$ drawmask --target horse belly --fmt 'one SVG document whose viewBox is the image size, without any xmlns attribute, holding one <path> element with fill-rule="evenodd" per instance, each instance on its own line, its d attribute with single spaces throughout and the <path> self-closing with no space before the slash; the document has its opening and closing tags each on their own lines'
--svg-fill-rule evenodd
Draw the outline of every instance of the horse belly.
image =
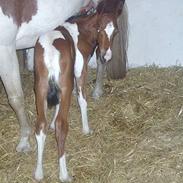
<svg viewBox="0 0 183 183">
<path fill-rule="evenodd" d="M 32 17 L 32 20 L 27 23 L 26 22 L 21 25 L 18 32 L 16 39 L 16 45 L 17 49 L 20 49 L 34 46 L 37 39 L 41 34 L 43 34 L 48 31 L 52 30 L 58 26 L 63 24 L 65 20 L 66 20 L 71 16 L 78 12 L 84 3 L 84 0 L 69 0 L 71 1 L 65 0 L 54 0 L 56 1 L 51 0 L 47 0 L 43 1 L 44 0 L 40 0 L 36 1 L 38 2 L 37 6 L 38 6 L 37 14 Z"/>
<path fill-rule="evenodd" d="M 15 23 L 14 25 L 13 19 L 3 14 L 2 10 L 1 9 L 0 7 L 0 45 L 5 46 L 13 45 L 12 44 L 15 40 L 18 27 L 17 29 L 17 27 Z"/>
</svg>

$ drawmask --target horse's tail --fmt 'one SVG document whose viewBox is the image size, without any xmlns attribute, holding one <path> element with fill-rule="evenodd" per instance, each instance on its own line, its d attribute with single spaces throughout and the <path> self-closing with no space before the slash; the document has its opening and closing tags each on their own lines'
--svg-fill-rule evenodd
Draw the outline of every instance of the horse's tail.
<svg viewBox="0 0 183 183">
<path fill-rule="evenodd" d="M 49 79 L 49 85 L 48 89 L 47 98 L 48 107 L 51 107 L 56 105 L 59 104 L 59 96 L 60 90 L 54 78 L 50 78 L 52 79 Z"/>
<path fill-rule="evenodd" d="M 128 41 L 128 12 L 126 4 L 126 2 L 123 7 L 123 10 L 121 14 L 118 19 L 118 23 L 119 33 L 115 36 L 112 49 L 113 55 L 112 59 L 109 63 L 108 61 L 106 69 L 107 71 L 107 76 L 112 79 L 121 79 L 125 77 L 126 75 L 127 69 L 126 67 L 128 59 L 127 57 Z"/>
</svg>

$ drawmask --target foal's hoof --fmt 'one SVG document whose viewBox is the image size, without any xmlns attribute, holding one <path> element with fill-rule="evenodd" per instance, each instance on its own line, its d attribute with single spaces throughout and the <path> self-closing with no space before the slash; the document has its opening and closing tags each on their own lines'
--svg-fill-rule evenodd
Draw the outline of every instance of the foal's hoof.
<svg viewBox="0 0 183 183">
<path fill-rule="evenodd" d="M 73 178 L 70 176 L 68 176 L 64 178 L 62 177 L 60 177 L 60 181 L 64 183 L 66 183 L 64 182 L 68 183 L 73 181 Z"/>
<path fill-rule="evenodd" d="M 31 151 L 31 147 L 28 140 L 28 137 L 22 137 L 20 140 L 19 144 L 17 145 L 16 150 L 18 152 L 27 152 Z"/>
<path fill-rule="evenodd" d="M 86 135 L 92 135 L 93 134 L 93 130 L 91 129 L 87 129 L 89 130 L 82 130 L 83 134 Z"/>
<path fill-rule="evenodd" d="M 94 91 L 92 95 L 92 97 L 96 100 L 98 100 L 103 94 L 103 92 L 101 91 Z"/>
<path fill-rule="evenodd" d="M 35 180 L 39 181 L 38 182 L 42 180 L 44 176 L 43 175 L 43 171 L 36 169 L 34 176 Z"/>
<path fill-rule="evenodd" d="M 75 88 L 74 88 L 72 92 L 73 95 L 76 96 L 77 96 L 77 92 Z"/>
<path fill-rule="evenodd" d="M 50 125 L 50 129 L 53 130 L 55 130 L 55 123 L 52 122 Z"/>
</svg>

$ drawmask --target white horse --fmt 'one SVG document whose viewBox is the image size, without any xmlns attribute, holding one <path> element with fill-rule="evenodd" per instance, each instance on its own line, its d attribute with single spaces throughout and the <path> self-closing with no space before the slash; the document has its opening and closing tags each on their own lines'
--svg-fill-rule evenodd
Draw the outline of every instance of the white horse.
<svg viewBox="0 0 183 183">
<path fill-rule="evenodd" d="M 79 11 L 80 9 L 88 4 L 90 0 L 20 0 L 0 0 L 0 66 L 0 76 L 2 80 L 6 90 L 8 97 L 9 102 L 15 112 L 20 123 L 21 131 L 21 136 L 20 141 L 16 149 L 18 152 L 22 151 L 26 151 L 30 150 L 30 145 L 28 140 L 31 130 L 29 126 L 25 111 L 24 103 L 24 99 L 20 77 L 18 60 L 16 53 L 16 49 L 20 49 L 33 47 L 38 37 L 46 32 L 51 30 L 64 23 L 65 20 Z M 97 4 L 99 0 L 94 0 L 94 3 Z"/>
</svg>

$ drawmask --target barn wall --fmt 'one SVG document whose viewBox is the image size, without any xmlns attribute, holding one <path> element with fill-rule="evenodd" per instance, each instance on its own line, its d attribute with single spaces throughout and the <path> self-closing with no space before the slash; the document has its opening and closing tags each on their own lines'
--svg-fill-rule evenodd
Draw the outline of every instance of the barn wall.
<svg viewBox="0 0 183 183">
<path fill-rule="evenodd" d="M 161 66 L 180 65 L 180 63 L 183 67 L 183 0 L 126 0 L 128 8 L 129 18 L 129 43 L 128 54 L 129 66 L 139 66 L 152 64 L 154 63 Z"/>
</svg>

